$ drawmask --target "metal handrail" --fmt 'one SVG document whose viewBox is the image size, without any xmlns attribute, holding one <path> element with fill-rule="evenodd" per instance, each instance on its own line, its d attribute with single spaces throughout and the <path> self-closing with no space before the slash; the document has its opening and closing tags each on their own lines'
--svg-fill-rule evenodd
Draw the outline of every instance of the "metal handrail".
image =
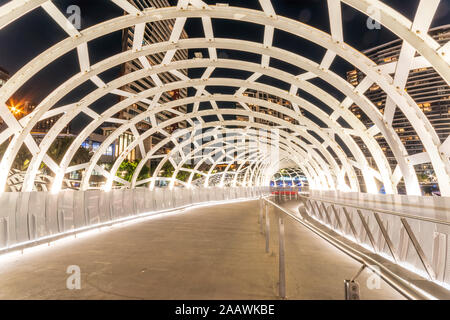
<svg viewBox="0 0 450 320">
<path fill-rule="evenodd" d="M 296 216 L 287 210 L 271 200 L 267 196 L 262 198 L 266 203 L 271 205 L 283 212 L 289 217 L 303 225 L 343 252 L 367 267 L 384 279 L 389 285 L 401 294 L 408 299 L 435 299 L 434 297 L 410 284 L 410 283 L 388 269 L 372 257 L 357 250 L 319 229 L 307 221 L 301 218 Z M 282 271 L 284 274 L 284 252 L 283 255 L 280 254 L 280 279 L 279 283 L 280 287 L 280 295 L 283 299 L 285 294 L 285 283 L 282 283 Z M 280 233 L 280 241 L 283 241 L 284 235 Z M 371 267 L 372 264 L 378 266 L 378 270 Z M 259 220 L 262 225 L 263 220 Z M 266 234 L 266 242 L 268 236 Z"/>
<path fill-rule="evenodd" d="M 279 253 L 278 257 L 279 261 L 279 295 L 281 299 L 286 299 L 286 281 L 285 258 L 285 254 L 284 227 L 284 223 L 283 218 L 280 214 L 278 217 Z M 267 204 L 272 204 L 272 202 L 267 199 L 271 196 L 260 197 L 260 206 L 258 223 L 260 224 L 261 229 L 261 233 L 265 235 L 265 252 L 269 254 L 270 248 L 270 229 L 269 208 Z M 264 219 L 265 221 L 265 231 L 263 228 Z"/>
<path fill-rule="evenodd" d="M 336 210 L 335 206 L 341 206 L 345 216 L 345 217 L 353 233 L 355 239 L 358 243 L 358 237 L 355 228 L 348 212 L 346 208 L 352 208 L 356 209 L 358 215 L 375 253 L 379 253 L 374 238 L 366 220 L 361 211 L 362 210 L 368 211 L 372 213 L 387 245 L 390 253 L 395 263 L 400 261 L 399 257 L 395 248 L 382 221 L 379 216 L 379 213 L 400 217 L 400 221 L 404 228 L 421 262 L 423 267 L 431 280 L 436 280 L 436 274 L 434 269 L 430 263 L 421 246 L 410 225 L 407 220 L 407 218 L 421 221 L 434 223 L 444 225 L 450 225 L 450 223 L 441 220 L 400 213 L 390 210 L 369 208 L 351 204 L 341 203 L 334 201 L 301 196 L 299 197 L 305 201 L 305 208 L 308 210 L 307 204 L 309 203 L 311 207 L 310 211 L 318 217 L 320 216 L 319 220 L 326 223 L 322 216 L 322 213 L 317 203 L 321 204 L 323 212 L 326 216 L 328 222 L 332 229 L 337 229 L 332 226 L 331 220 L 328 214 L 328 210 L 323 203 L 329 203 L 332 210 L 338 221 L 339 216 Z M 342 226 L 338 223 L 340 226 L 339 231 L 344 232 Z"/>
<path fill-rule="evenodd" d="M 439 224 L 444 225 L 450 226 L 450 221 L 441 220 L 437 219 L 424 217 L 416 215 L 408 214 L 390 210 L 378 208 L 369 208 L 360 206 L 353 204 L 349 204 L 335 201 L 312 197 L 298 196 L 301 198 L 328 203 L 336 205 L 343 207 L 351 207 L 357 209 L 370 211 L 380 213 L 412 219 L 435 223 Z"/>
</svg>

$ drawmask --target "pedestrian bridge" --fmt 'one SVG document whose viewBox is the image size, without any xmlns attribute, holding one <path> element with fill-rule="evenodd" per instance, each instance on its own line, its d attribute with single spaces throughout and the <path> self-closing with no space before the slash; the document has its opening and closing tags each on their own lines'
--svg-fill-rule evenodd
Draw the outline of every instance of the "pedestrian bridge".
<svg viewBox="0 0 450 320">
<path fill-rule="evenodd" d="M 344 279 L 349 299 L 358 297 L 356 280 L 362 297 L 370 299 L 449 299 L 450 273 L 450 138 L 439 135 L 419 105 L 404 88 L 411 69 L 430 68 L 448 84 L 450 80 L 450 44 L 437 42 L 428 33 L 440 1 L 434 0 L 421 1 L 412 20 L 380 0 L 334 0 L 322 1 L 328 17 L 324 30 L 277 13 L 277 3 L 266 0 L 255 1 L 257 7 L 240 7 L 212 1 L 180 0 L 175 5 L 144 9 L 126 0 L 103 1 L 116 9 L 116 16 L 83 28 L 78 15 L 67 17 L 57 0 L 11 0 L 0 6 L 0 27 L 3 35 L 17 29 L 17 39 L 28 31 L 22 26 L 28 17 L 41 18 L 61 32 L 30 60 L 23 63 L 0 88 L 0 258 L 7 262 L 0 267 L 0 298 L 270 298 L 344 299 Z M 380 65 L 346 42 L 342 15 L 344 6 L 374 25 L 385 28 L 402 41 L 399 58 Z M 124 31 L 133 33 L 130 49 L 96 55 L 100 42 Z M 393 122 L 397 113 L 403 114 L 423 147 L 420 153 L 412 153 Z M 45 93 L 32 111 L 25 115 L 13 100 L 32 84 Z M 425 164 L 433 171 L 436 187 L 442 197 L 424 197 L 415 168 Z M 306 178 L 309 190 L 269 188 L 285 170 Z M 149 26 L 170 21 L 170 38 L 150 43 L 146 40 Z M 67 290 L 67 266 L 79 268 L 82 290 Z M 100 145 L 87 151 L 87 158 L 77 157 L 91 136 L 108 127 Z M 362 72 L 357 87 L 348 82 L 340 67 L 349 65 Z M 370 101 L 366 93 L 375 86 L 387 96 L 381 106 Z M 55 68 L 68 72 L 60 83 L 50 75 L 43 82 L 41 77 Z M 65 127 L 82 124 L 78 133 L 62 144 Z M 222 30 L 247 30 L 255 27 L 255 38 L 245 34 L 224 36 Z M 132 61 L 138 69 L 117 77 L 115 70 Z M 138 155 L 133 171 L 127 176 L 121 165 Z M 190 23 L 198 24 L 200 32 L 189 37 L 182 35 Z M 52 124 L 46 132 L 36 134 L 36 129 L 42 121 Z M 247 94 L 249 89 L 286 102 Z M 375 274 L 382 279 L 377 290 L 372 285 Z M 52 87 L 47 93 L 39 87 L 50 80 Z M 118 150 L 109 164 L 103 161 L 113 150 Z M 146 80 L 150 88 L 135 87 L 137 82 Z M 223 22 L 235 25 L 224 29 Z M 357 117 L 351 106 L 361 111 Z"/>
<path fill-rule="evenodd" d="M 279 299 L 278 276 L 278 222 L 274 206 L 268 211 L 270 227 L 269 250 L 266 254 L 266 241 L 259 224 L 259 200 L 237 202 L 185 209 L 174 214 L 142 220 L 138 223 L 130 223 L 120 226 L 104 227 L 101 232 L 95 231 L 64 242 L 56 241 L 45 247 L 2 259 L 0 270 L 0 299 L 253 299 Z M 285 219 L 286 290 L 288 299 L 344 299 L 343 280 L 354 276 L 361 265 L 293 220 Z M 370 290 L 362 285 L 361 296 L 366 299 L 404 299 L 401 295 L 382 282 L 378 289 Z M 66 271 L 69 265 L 79 266 L 81 275 L 81 290 L 67 290 L 66 281 L 69 276 Z M 372 274 L 367 271 L 358 279 L 364 284 Z"/>
</svg>

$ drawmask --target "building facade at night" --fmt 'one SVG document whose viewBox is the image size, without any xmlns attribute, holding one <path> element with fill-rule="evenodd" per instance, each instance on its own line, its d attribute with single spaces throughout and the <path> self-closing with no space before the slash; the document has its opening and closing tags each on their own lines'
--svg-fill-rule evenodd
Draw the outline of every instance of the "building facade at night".
<svg viewBox="0 0 450 320">
<path fill-rule="evenodd" d="M 143 46 L 155 43 L 169 41 L 175 21 L 174 19 L 148 23 L 145 27 L 143 41 Z M 153 77 L 149 77 L 143 78 L 128 84 L 120 89 L 133 94 L 147 90 L 156 86 L 180 80 L 177 76 L 169 72 L 165 72 Z M 145 61 L 137 59 L 123 63 L 121 71 L 121 75 L 125 75 L 150 66 L 161 64 L 165 56 L 164 52 L 144 57 Z M 147 110 L 149 106 L 147 103 L 140 101 L 120 111 L 117 118 L 128 120 Z M 173 5 L 167 0 L 127 0 L 140 10 L 145 10 L 152 7 L 157 8 L 165 7 Z M 122 38 L 122 51 L 128 51 L 133 49 L 135 27 L 123 29 Z M 163 93 L 160 99 L 160 103 L 164 103 L 178 99 L 186 98 L 187 94 L 187 88 Z M 129 144 L 133 139 L 133 134 L 130 132 L 125 132 L 118 140 L 116 144 L 116 155 L 120 154 Z M 149 150 L 153 145 L 161 140 L 160 134 L 155 134 L 144 141 L 145 149 Z M 146 119 L 136 124 L 136 127 L 139 133 L 144 132 L 151 128 L 150 119 Z M 171 61 L 188 60 L 188 50 L 177 50 Z M 174 114 L 166 111 L 157 114 L 156 118 L 160 121 L 164 121 L 174 116 Z M 133 161 L 142 157 L 139 150 L 135 149 L 127 157 L 128 160 Z M 183 122 L 166 129 L 168 133 L 172 133 L 176 129 L 186 127 Z M 103 131 L 105 135 L 109 135 L 116 127 L 104 127 Z M 176 108 L 178 112 L 186 113 L 188 106 L 181 106 Z M 179 39 L 187 39 L 187 33 L 183 30 Z M 187 70 L 179 70 L 183 75 L 187 76 Z M 120 98 L 122 100 L 126 98 L 125 96 Z M 143 65 L 144 62 L 148 66 Z"/>
<path fill-rule="evenodd" d="M 450 88 L 446 83 L 432 67 L 426 68 L 412 69 L 409 74 L 408 80 L 405 89 L 409 94 L 418 104 L 431 123 L 442 142 L 450 135 Z M 393 127 L 406 147 L 408 154 L 412 155 L 424 152 L 425 150 L 421 141 L 417 134 L 404 114 L 397 107 L 393 120 Z M 398 60 L 403 41 L 397 40 L 364 51 L 364 54 L 368 56 L 371 60 L 380 65 L 396 61 Z M 435 177 L 430 164 L 415 165 L 416 172 L 423 188 L 435 184 Z M 375 83 L 365 94 L 383 114 L 386 101 L 386 93 L 381 90 Z M 450 24 L 432 29 L 428 33 L 440 44 L 442 45 L 450 41 Z M 356 87 L 364 78 L 364 74 L 357 70 L 347 71 L 347 81 Z M 392 153 L 386 141 L 379 135 L 376 137 L 383 150 L 386 154 L 391 163 L 392 169 L 394 169 L 396 164 Z M 352 105 L 351 110 L 368 128 L 373 125 L 369 118 L 363 113 L 357 105 Z M 367 149 L 361 142 L 360 146 L 365 153 L 369 153 Z"/>
<path fill-rule="evenodd" d="M 59 115 L 53 116 L 38 122 L 33 129 L 32 133 L 37 133 L 35 134 L 41 133 L 45 134 L 46 133 L 50 130 L 55 123 L 62 116 L 61 114 Z M 22 104 L 21 109 L 23 110 L 23 114 L 26 115 L 31 113 L 36 107 L 36 105 L 28 101 L 26 101 Z M 70 123 L 61 131 L 60 135 L 68 135 L 72 134 L 71 131 Z"/>
<path fill-rule="evenodd" d="M 279 97 L 269 94 L 265 92 L 248 89 L 243 93 L 244 96 L 254 98 L 271 102 L 282 106 L 291 110 L 293 110 L 292 104 L 288 101 Z M 289 122 L 293 124 L 297 124 L 296 120 L 286 115 L 271 109 L 269 109 L 263 106 L 251 104 L 247 104 L 250 109 L 255 112 L 261 114 L 267 114 Z M 276 124 L 269 121 L 259 118 L 257 118 L 255 113 L 255 123 L 267 124 L 272 126 Z M 238 116 L 236 120 L 245 121 L 249 121 L 248 117 L 242 116 Z M 304 111 L 301 108 L 302 116 Z M 238 108 L 240 105 L 238 102 L 237 104 Z"/>
<path fill-rule="evenodd" d="M 27 100 L 18 102 L 10 100 L 8 104 L 9 109 L 16 118 L 19 119 L 31 113 L 36 108 L 36 104 L 32 102 Z M 50 117 L 39 121 L 32 130 L 32 134 L 44 134 L 48 132 L 53 125 L 61 116 L 61 115 Z M 0 68 L 0 87 L 9 80 L 9 74 L 5 69 Z M 66 135 L 70 134 L 70 125 L 68 125 L 62 130 L 61 134 Z M 0 127 L 4 126 L 3 125 L 3 121 L 0 117 Z"/>
</svg>

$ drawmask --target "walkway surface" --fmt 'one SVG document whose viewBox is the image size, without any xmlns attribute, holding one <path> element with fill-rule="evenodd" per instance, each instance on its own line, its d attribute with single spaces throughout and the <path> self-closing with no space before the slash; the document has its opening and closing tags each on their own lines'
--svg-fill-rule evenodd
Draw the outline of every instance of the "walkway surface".
<svg viewBox="0 0 450 320">
<path fill-rule="evenodd" d="M 269 255 L 265 253 L 265 241 L 258 224 L 258 201 L 245 202 L 190 209 L 182 213 L 115 228 L 28 252 L 16 258 L 0 258 L 0 299 L 277 299 L 278 287 L 278 241 L 274 208 L 270 212 L 272 229 Z M 352 277 L 359 270 L 359 264 L 301 225 L 286 217 L 285 221 L 287 299 L 344 299 L 344 280 Z M 368 290 L 366 282 L 371 273 L 367 270 L 359 277 L 362 299 L 403 299 L 399 294 L 382 282 L 380 289 Z M 81 274 L 81 290 L 70 290 L 66 289 L 67 268 L 72 265 L 80 266 Z"/>
</svg>

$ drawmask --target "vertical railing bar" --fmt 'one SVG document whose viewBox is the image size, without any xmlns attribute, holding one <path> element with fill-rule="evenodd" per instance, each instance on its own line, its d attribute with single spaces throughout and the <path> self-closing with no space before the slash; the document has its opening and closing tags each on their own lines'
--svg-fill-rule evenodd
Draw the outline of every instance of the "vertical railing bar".
<svg viewBox="0 0 450 320">
<path fill-rule="evenodd" d="M 263 223 L 263 211 L 266 204 L 265 201 L 261 198 L 259 214 L 258 218 L 258 222 L 260 226 L 260 232 L 262 235 L 263 231 L 263 227 L 262 225 Z"/>
<path fill-rule="evenodd" d="M 421 247 L 410 226 L 406 219 L 407 218 L 400 218 L 401 221 L 413 245 L 427 273 L 433 281 L 436 277 L 435 273 L 424 253 Z"/>
<path fill-rule="evenodd" d="M 279 216 L 279 294 L 282 299 L 286 298 L 286 287 L 285 266 L 285 252 L 284 233 L 285 235 L 284 222 L 282 217 L 280 213 Z"/>
<path fill-rule="evenodd" d="M 266 209 L 266 214 L 265 218 L 266 222 L 266 226 L 265 235 L 266 245 L 265 249 L 266 253 L 270 253 L 269 252 L 270 228 L 269 211 L 269 207 L 267 204 Z"/>
<path fill-rule="evenodd" d="M 380 229 L 386 243 L 393 258 L 395 262 L 398 262 L 399 261 L 398 256 L 395 249 L 393 244 L 384 225 L 382 221 L 377 212 L 373 211 L 374 216 Z"/>
<path fill-rule="evenodd" d="M 375 241 L 368 225 L 367 222 L 364 217 L 362 213 L 358 208 L 357 211 L 357 212 L 360 218 L 364 228 L 369 238 L 369 240 L 375 252 L 378 252 L 377 247 L 376 249 Z"/>
</svg>

